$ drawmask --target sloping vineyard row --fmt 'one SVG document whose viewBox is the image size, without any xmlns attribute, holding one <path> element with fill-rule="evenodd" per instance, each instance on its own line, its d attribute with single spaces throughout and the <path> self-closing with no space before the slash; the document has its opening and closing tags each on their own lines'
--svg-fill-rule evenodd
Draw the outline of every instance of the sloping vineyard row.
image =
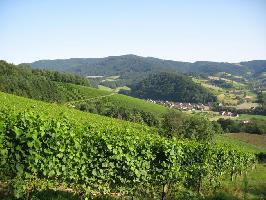
<svg viewBox="0 0 266 200">
<path fill-rule="evenodd" d="M 118 127 L 111 124 L 107 127 L 100 127 L 89 121 L 83 126 L 70 120 L 66 117 L 49 118 L 45 116 L 28 111 L 16 113 L 10 110 L 3 110 L 0 114 L 0 173 L 1 181 L 8 182 L 14 189 L 14 193 L 18 197 L 34 189 L 41 189 L 49 187 L 55 188 L 64 186 L 85 194 L 92 193 L 108 193 L 112 192 L 124 194 L 132 194 L 141 187 L 150 188 L 167 185 L 184 187 L 196 191 L 200 191 L 204 184 L 208 183 L 208 187 L 214 189 L 219 186 L 221 178 L 227 175 L 234 176 L 245 171 L 255 164 L 255 158 L 253 154 L 248 153 L 225 146 L 187 141 L 170 140 L 155 134 L 128 127 Z"/>
</svg>

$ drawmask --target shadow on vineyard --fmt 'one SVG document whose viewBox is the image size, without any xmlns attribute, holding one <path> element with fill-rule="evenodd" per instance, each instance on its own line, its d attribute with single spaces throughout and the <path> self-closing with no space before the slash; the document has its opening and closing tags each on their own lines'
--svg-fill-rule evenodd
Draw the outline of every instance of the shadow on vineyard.
<svg viewBox="0 0 266 200">
<path fill-rule="evenodd" d="M 261 196 L 265 198 L 266 200 L 266 185 L 261 185 L 257 186 L 258 187 L 248 189 L 248 193 L 249 193 L 255 196 Z"/>
<path fill-rule="evenodd" d="M 77 200 L 84 199 L 79 196 L 68 192 L 56 191 L 51 190 L 48 190 L 40 192 L 35 192 L 29 195 L 28 200 Z M 202 197 L 197 195 L 190 192 L 185 192 L 182 194 L 180 194 L 176 196 L 175 200 L 227 200 L 240 200 L 242 199 L 227 193 L 217 193 L 213 195 L 205 197 Z M 124 199 L 145 200 L 151 200 L 155 198 L 144 197 L 146 196 L 136 197 L 114 197 L 106 195 L 102 195 L 102 196 L 95 197 L 92 199 L 99 200 L 115 200 Z M 10 196 L 8 196 L 0 195 L 1 200 L 14 200 L 17 198 Z M 174 200 L 172 198 L 166 198 L 170 200 Z M 89 198 L 87 199 L 91 199 L 93 198 Z"/>
</svg>

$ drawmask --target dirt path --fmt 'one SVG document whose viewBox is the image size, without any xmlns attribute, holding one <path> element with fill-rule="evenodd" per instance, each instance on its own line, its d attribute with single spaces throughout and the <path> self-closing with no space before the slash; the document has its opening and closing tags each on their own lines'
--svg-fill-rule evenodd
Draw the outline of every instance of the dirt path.
<svg viewBox="0 0 266 200">
<path fill-rule="evenodd" d="M 112 96 L 118 93 L 111 93 L 111 94 L 100 96 L 93 97 L 86 99 L 82 99 L 73 101 L 67 102 L 64 104 L 70 105 L 74 103 L 79 103 L 80 102 L 87 101 L 95 99 L 99 99 L 104 98 L 110 96 Z"/>
</svg>

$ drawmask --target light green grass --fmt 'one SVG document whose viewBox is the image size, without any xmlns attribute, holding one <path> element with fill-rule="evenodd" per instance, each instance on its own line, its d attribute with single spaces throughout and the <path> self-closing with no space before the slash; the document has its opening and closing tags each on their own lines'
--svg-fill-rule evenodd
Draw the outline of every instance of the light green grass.
<svg viewBox="0 0 266 200">
<path fill-rule="evenodd" d="M 239 148 L 245 151 L 248 151 L 253 153 L 266 152 L 266 143 L 265 146 L 261 146 L 253 144 L 243 141 L 240 140 L 234 137 L 230 136 L 230 134 L 224 134 L 222 135 L 217 135 L 216 138 L 216 142 L 220 144 L 228 144 L 234 147 Z M 256 135 L 253 136 L 256 137 Z M 240 132 L 239 134 L 241 134 Z"/>
<path fill-rule="evenodd" d="M 239 118 L 237 118 L 242 120 L 245 119 L 253 119 L 266 120 L 266 116 L 260 115 L 256 115 L 244 114 L 240 114 Z"/>
<path fill-rule="evenodd" d="M 260 105 L 257 103 L 252 103 L 248 102 L 250 103 L 246 102 L 241 104 L 240 104 L 235 107 L 238 109 L 251 109 L 252 107 L 256 107 Z"/>
<path fill-rule="evenodd" d="M 208 82 L 208 79 L 202 79 L 192 78 L 192 79 L 194 82 L 199 84 L 207 89 L 213 94 L 217 96 L 217 99 L 219 102 L 231 105 L 237 105 L 238 101 L 236 99 L 236 95 L 232 94 L 229 93 L 230 90 L 223 89 L 223 88 L 216 86 L 213 85 Z M 228 93 L 226 92 L 228 91 Z"/>
<path fill-rule="evenodd" d="M 98 89 L 111 92 L 114 90 L 110 88 L 102 85 L 98 85 Z"/>
<path fill-rule="evenodd" d="M 129 87 L 125 86 L 121 87 L 117 87 L 115 90 L 115 92 L 119 92 L 121 90 L 131 90 Z"/>
<path fill-rule="evenodd" d="M 244 83 L 235 81 L 236 80 L 232 80 L 225 78 L 219 78 L 221 79 L 232 85 L 232 87 L 231 89 L 227 89 L 223 88 L 213 85 L 209 82 L 209 79 L 201 79 L 193 77 L 192 80 L 197 83 L 200 84 L 207 89 L 212 93 L 217 96 L 218 101 L 224 104 L 235 106 L 239 103 L 239 100 L 237 99 L 244 99 L 250 102 L 254 102 L 256 99 L 256 94 L 248 89 L 248 85 Z M 242 93 L 240 94 L 235 94 L 234 90 L 238 90 Z M 217 79 L 218 81 L 219 77 L 214 77 L 214 76 L 210 78 Z M 246 92 L 246 99 L 244 96 L 244 92 Z"/>
</svg>

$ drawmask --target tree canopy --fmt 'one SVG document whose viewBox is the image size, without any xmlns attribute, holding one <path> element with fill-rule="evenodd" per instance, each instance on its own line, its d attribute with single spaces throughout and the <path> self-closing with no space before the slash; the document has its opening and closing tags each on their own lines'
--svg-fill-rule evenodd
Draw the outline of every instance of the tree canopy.
<svg viewBox="0 0 266 200">
<path fill-rule="evenodd" d="M 172 73 L 161 73 L 157 74 L 153 74 L 139 82 L 135 84 L 131 85 L 131 91 L 130 95 L 135 96 L 141 98 L 157 100 L 165 100 L 179 102 L 204 103 L 216 101 L 216 97 L 204 88 L 201 86 L 195 83 L 188 77 L 183 75 Z"/>
</svg>

